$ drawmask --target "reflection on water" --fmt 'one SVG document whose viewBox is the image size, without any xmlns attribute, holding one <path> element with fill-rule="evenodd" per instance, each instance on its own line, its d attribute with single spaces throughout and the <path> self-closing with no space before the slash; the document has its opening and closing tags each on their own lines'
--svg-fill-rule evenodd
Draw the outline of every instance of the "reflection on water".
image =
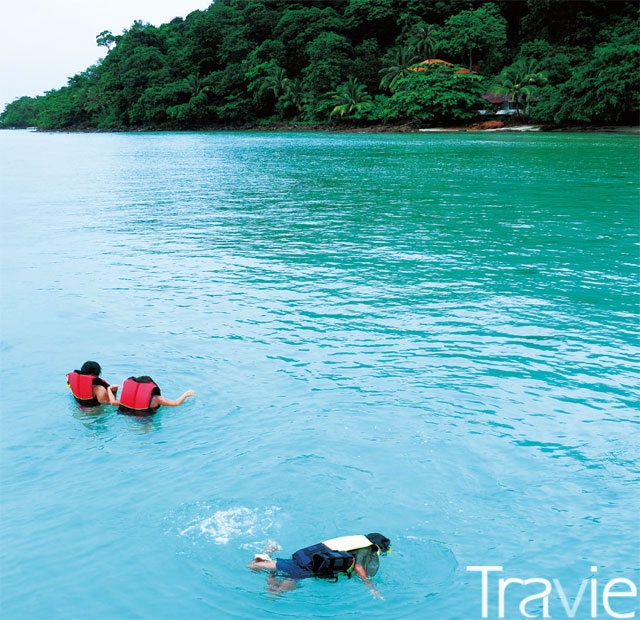
<svg viewBox="0 0 640 620">
<path fill-rule="evenodd" d="M 105 410 L 103 406 L 95 407 L 85 407 L 80 405 L 76 405 L 73 415 L 75 419 L 79 420 L 91 434 L 98 435 L 108 432 L 110 419 L 113 412 Z"/>
<path fill-rule="evenodd" d="M 99 436 L 111 433 L 115 421 L 119 426 L 123 426 L 120 420 L 124 420 L 124 426 L 134 433 L 148 433 L 161 429 L 161 415 L 157 414 L 149 416 L 141 416 L 125 415 L 119 414 L 115 408 L 104 405 L 96 407 L 86 407 L 76 404 L 73 416 L 82 422 L 91 435 Z"/>
</svg>

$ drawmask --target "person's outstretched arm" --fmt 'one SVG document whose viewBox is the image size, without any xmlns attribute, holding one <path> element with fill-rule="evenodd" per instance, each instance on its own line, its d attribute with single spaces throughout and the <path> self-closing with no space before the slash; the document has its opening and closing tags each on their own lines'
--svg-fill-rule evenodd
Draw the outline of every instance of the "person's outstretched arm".
<svg viewBox="0 0 640 620">
<path fill-rule="evenodd" d="M 375 598 L 383 598 L 382 596 L 371 581 L 364 567 L 360 564 L 356 562 L 354 569 L 356 573 L 360 577 L 370 590 Z"/>
<path fill-rule="evenodd" d="M 154 408 L 160 406 L 178 406 L 182 404 L 187 398 L 192 396 L 196 393 L 192 390 L 188 390 L 177 399 L 173 400 L 165 398 L 164 396 L 160 395 L 153 396 L 151 406 Z"/>
</svg>

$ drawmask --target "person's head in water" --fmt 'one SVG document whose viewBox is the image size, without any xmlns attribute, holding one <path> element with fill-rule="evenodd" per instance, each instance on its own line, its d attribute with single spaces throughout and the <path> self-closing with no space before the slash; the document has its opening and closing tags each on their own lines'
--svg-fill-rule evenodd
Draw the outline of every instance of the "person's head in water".
<svg viewBox="0 0 640 620">
<path fill-rule="evenodd" d="M 98 362 L 92 361 L 86 361 L 82 366 L 80 370 L 80 374 L 91 375 L 98 377 L 101 373 L 101 368 Z"/>
<path fill-rule="evenodd" d="M 390 548 L 390 539 L 386 538 L 386 537 L 379 533 L 371 533 L 366 535 L 366 538 L 372 542 L 378 549 L 381 554 L 385 554 Z"/>
</svg>

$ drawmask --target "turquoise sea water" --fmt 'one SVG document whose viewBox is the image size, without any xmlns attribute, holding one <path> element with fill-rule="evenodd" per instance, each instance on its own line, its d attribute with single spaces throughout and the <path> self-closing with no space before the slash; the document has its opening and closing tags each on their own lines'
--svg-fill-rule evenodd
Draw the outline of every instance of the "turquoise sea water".
<svg viewBox="0 0 640 620">
<path fill-rule="evenodd" d="M 615 578 L 639 582 L 638 358 L 639 146 L 638 136 L 567 134 L 418 134 L 404 135 L 224 133 L 164 134 L 48 134 L 0 131 L 2 234 L 1 264 L 0 615 L 3 619 L 410 618 L 470 620 L 482 617 L 481 575 L 467 566 L 503 566 L 488 577 L 487 617 L 500 617 L 497 577 L 558 580 L 548 600 L 550 618 L 579 618 L 610 618 L 601 600 L 605 584 Z M 388 535 L 393 547 L 374 580 L 385 600 L 374 599 L 360 580 L 310 581 L 278 598 L 266 591 L 264 575 L 248 572 L 246 563 L 271 540 L 282 545 L 284 557 L 301 547 L 335 536 L 374 531 Z M 118 384 L 132 374 L 151 374 L 170 399 L 193 387 L 197 396 L 146 421 L 118 415 L 111 409 L 83 410 L 72 401 L 64 375 L 88 359 L 100 361 L 105 379 Z M 520 600 L 542 588 L 515 584 L 506 589 L 504 618 L 521 618 Z M 638 610 L 637 597 L 610 599 L 616 614 Z M 542 618 L 543 599 L 536 599 L 523 610 Z"/>
</svg>

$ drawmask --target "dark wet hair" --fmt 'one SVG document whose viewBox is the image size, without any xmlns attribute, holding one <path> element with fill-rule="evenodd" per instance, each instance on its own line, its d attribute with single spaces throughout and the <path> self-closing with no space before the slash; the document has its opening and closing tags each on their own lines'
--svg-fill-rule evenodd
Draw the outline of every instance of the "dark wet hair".
<svg viewBox="0 0 640 620">
<path fill-rule="evenodd" d="M 87 361 L 81 366 L 80 374 L 91 375 L 96 376 L 100 376 L 101 372 L 101 368 L 98 362 L 92 361 Z"/>
<path fill-rule="evenodd" d="M 133 377 L 132 377 L 136 382 L 141 383 L 155 383 L 153 379 L 149 376 L 143 375 L 145 376 Z"/>
<path fill-rule="evenodd" d="M 135 382 L 144 384 L 151 383 L 156 384 L 152 391 L 152 395 L 161 395 L 161 391 L 159 387 L 151 377 L 146 375 L 142 376 L 134 377 L 129 377 L 135 381 Z"/>
<path fill-rule="evenodd" d="M 386 553 L 390 546 L 390 540 L 381 534 L 379 533 L 371 533 L 366 535 L 366 538 L 379 548 L 381 553 Z"/>
</svg>

